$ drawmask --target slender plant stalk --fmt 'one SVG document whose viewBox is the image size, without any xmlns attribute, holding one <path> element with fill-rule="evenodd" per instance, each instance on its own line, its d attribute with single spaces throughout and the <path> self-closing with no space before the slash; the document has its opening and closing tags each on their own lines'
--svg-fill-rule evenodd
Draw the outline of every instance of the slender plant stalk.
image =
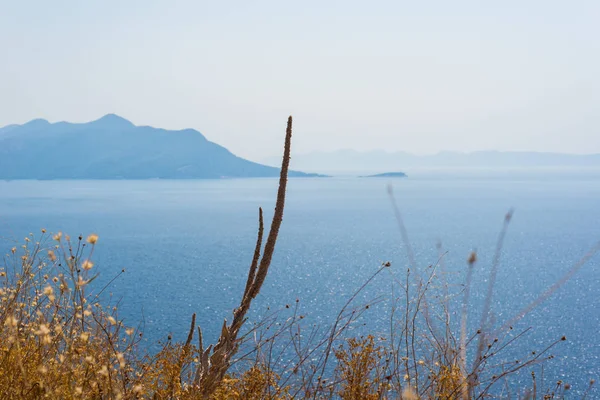
<svg viewBox="0 0 600 400">
<path fill-rule="evenodd" d="M 223 379 L 239 346 L 238 334 L 245 321 L 245 316 L 251 305 L 253 299 L 258 295 L 266 277 L 270 266 L 283 216 L 291 148 L 292 126 L 292 118 L 290 115 L 287 124 L 284 151 L 274 214 L 262 257 L 260 257 L 260 253 L 264 229 L 262 209 L 259 209 L 259 230 L 253 259 L 249 271 L 244 294 L 238 308 L 233 311 L 233 322 L 229 326 L 225 320 L 217 343 L 210 354 L 210 347 L 206 350 L 199 348 L 202 354 L 196 375 L 196 383 L 203 398 L 209 398 L 215 391 Z"/>
<path fill-rule="evenodd" d="M 503 331 L 514 325 L 518 321 L 542 303 L 547 299 L 565 283 L 573 277 L 596 253 L 600 251 L 600 241 L 595 246 L 590 249 L 582 258 L 569 269 L 565 275 L 551 286 L 537 298 L 516 315 L 501 326 L 497 331 Z"/>
<path fill-rule="evenodd" d="M 500 232 L 498 239 L 490 273 L 485 301 L 479 328 L 481 333 L 480 332 L 475 358 L 474 357 L 471 376 L 476 376 L 476 371 L 481 363 L 483 351 L 490 334 L 491 316 L 491 308 L 493 297 L 494 289 L 496 281 L 498 268 L 506 234 L 513 214 L 513 209 L 509 210 L 505 216 L 503 226 Z M 475 384 L 471 380 L 470 385 Z"/>
<path fill-rule="evenodd" d="M 468 260 L 468 270 L 467 274 L 464 298 L 462 306 L 461 319 L 460 346 L 460 362 L 463 375 L 467 375 L 467 349 L 466 351 L 467 344 L 466 340 L 467 334 L 467 326 L 468 308 L 473 271 L 477 258 L 476 253 L 472 252 Z M 469 395 L 469 385 L 463 382 L 461 395 L 463 400 L 467 400 Z"/>
</svg>

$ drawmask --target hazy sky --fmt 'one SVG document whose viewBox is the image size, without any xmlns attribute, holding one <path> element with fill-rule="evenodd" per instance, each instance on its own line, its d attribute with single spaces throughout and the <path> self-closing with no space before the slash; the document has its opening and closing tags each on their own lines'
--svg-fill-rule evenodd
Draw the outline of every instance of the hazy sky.
<svg viewBox="0 0 600 400">
<path fill-rule="evenodd" d="M 0 126 L 41 117 L 53 121 L 90 121 L 113 111 L 137 124 L 168 128 L 195 128 L 237 154 L 257 160 L 280 152 L 286 116 L 295 115 L 295 152 L 341 148 L 401 150 L 422 153 L 452 150 L 470 151 L 484 149 L 553 151 L 581 153 L 600 152 L 600 1 L 507 0 L 501 1 L 217 1 L 101 0 L 54 1 L 0 0 Z"/>
</svg>

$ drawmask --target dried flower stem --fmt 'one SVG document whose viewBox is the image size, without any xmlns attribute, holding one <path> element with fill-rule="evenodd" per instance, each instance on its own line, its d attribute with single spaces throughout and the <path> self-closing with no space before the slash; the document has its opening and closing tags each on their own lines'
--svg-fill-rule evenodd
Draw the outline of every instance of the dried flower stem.
<svg viewBox="0 0 600 400">
<path fill-rule="evenodd" d="M 203 355 L 200 361 L 196 377 L 200 392 L 204 399 L 214 393 L 231 364 L 232 357 L 236 354 L 239 345 L 238 334 L 245 320 L 245 316 L 251 305 L 252 300 L 258 295 L 266 277 L 270 266 L 283 216 L 291 147 L 292 125 L 292 117 L 290 116 L 287 122 L 285 144 L 274 215 L 262 257 L 260 257 L 260 252 L 264 230 L 262 212 L 259 208 L 259 230 L 253 260 L 250 268 L 244 293 L 239 307 L 234 310 L 232 323 L 228 326 L 225 320 L 218 341 L 209 358 L 210 348 L 205 351 L 201 348 Z"/>
</svg>

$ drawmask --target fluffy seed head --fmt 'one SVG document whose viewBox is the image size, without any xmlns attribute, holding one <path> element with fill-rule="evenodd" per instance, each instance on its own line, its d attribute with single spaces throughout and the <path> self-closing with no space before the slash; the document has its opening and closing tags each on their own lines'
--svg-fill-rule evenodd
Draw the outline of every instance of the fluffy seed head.
<svg viewBox="0 0 600 400">
<path fill-rule="evenodd" d="M 95 245 L 98 239 L 98 235 L 96 234 L 91 234 L 87 237 L 86 241 L 91 244 L 94 245 Z"/>
<path fill-rule="evenodd" d="M 85 260 L 82 264 L 82 269 L 86 270 L 90 270 L 93 266 L 94 265 L 91 261 L 87 260 Z"/>
</svg>

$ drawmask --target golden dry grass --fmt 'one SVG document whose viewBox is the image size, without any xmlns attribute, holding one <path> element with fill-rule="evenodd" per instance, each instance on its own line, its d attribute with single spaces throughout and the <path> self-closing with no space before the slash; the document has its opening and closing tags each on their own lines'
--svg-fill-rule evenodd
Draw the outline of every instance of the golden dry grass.
<svg viewBox="0 0 600 400">
<path fill-rule="evenodd" d="M 445 325 L 445 311 L 437 322 L 428 320 L 422 301 L 435 277 L 435 267 L 422 285 L 412 285 L 414 293 L 406 292 L 394 309 L 394 329 L 387 335 L 348 336 L 347 328 L 369 309 L 369 304 L 342 311 L 335 322 L 323 335 L 301 343 L 297 336 L 288 337 L 284 333 L 302 330 L 302 315 L 295 314 L 272 333 L 244 346 L 254 350 L 252 357 L 243 357 L 235 369 L 230 369 L 235 353 L 230 353 L 224 374 L 213 378 L 215 383 L 210 393 L 203 390 L 199 373 L 214 354 L 200 342 L 195 344 L 196 320 L 192 320 L 187 341 L 180 343 L 167 341 L 157 354 L 145 354 L 139 349 L 140 333 L 135 327 L 125 326 L 119 317 L 117 308 L 100 302 L 102 288 L 95 287 L 96 267 L 92 258 L 99 238 L 95 235 L 73 239 L 61 234 L 50 235 L 44 231 L 37 240 L 30 235 L 21 247 L 11 249 L 4 268 L 0 271 L 0 391 L 3 399 L 204 399 L 282 399 L 305 398 L 378 399 L 405 398 L 436 399 L 482 398 L 490 392 L 487 386 L 504 378 L 501 371 L 496 376 L 489 360 L 495 357 L 494 349 L 501 350 L 501 341 L 494 339 L 483 347 L 480 363 L 476 363 L 478 376 L 488 375 L 486 379 L 471 377 L 463 365 L 459 341 Z M 283 367 L 264 356 L 278 346 L 297 349 L 293 361 Z M 514 368 L 528 368 L 550 357 L 549 353 L 541 351 Z M 561 398 L 570 386 L 562 384 L 548 394 L 532 384 L 532 389 L 552 398 Z M 429 303 L 429 315 L 445 307 Z M 243 334 L 231 348 L 237 349 L 248 337 Z M 374 275 L 391 271 L 387 262 Z M 227 336 L 230 328 L 225 324 L 223 335 Z M 268 322 L 264 327 L 274 328 L 276 323 Z M 443 329 L 431 328 L 437 324 Z M 330 351 L 332 358 L 324 357 Z M 406 282 L 412 277 L 407 273 Z"/>
</svg>

